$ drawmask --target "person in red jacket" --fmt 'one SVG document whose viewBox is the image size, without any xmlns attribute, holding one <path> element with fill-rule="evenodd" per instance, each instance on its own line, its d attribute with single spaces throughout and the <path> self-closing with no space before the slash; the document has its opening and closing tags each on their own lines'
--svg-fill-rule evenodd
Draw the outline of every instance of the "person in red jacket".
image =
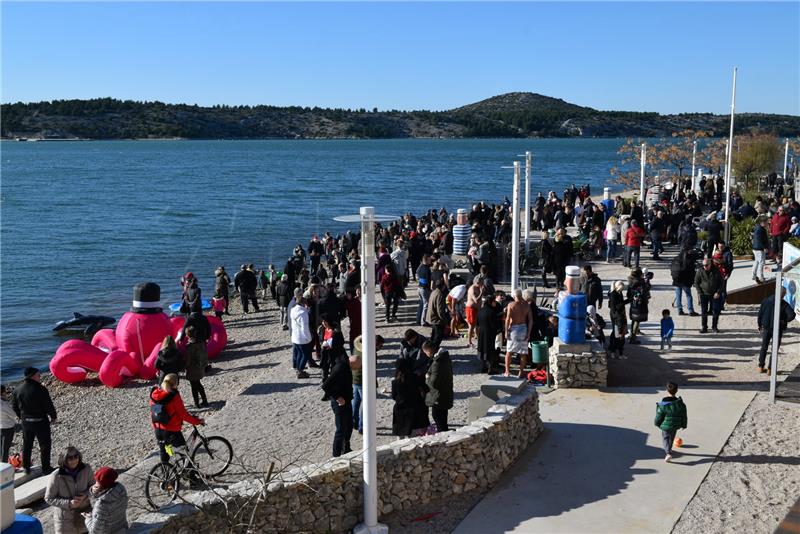
<svg viewBox="0 0 800 534">
<path fill-rule="evenodd" d="M 178 390 L 179 378 L 177 374 L 170 373 L 165 376 L 160 387 L 153 387 L 150 393 L 151 421 L 159 446 L 161 463 L 169 463 L 169 457 L 164 446 L 169 445 L 173 447 L 186 447 L 186 442 L 181 431 L 184 421 L 193 425 L 205 425 L 204 419 L 193 416 L 186 409 L 184 403 Z M 163 419 L 167 422 L 155 422 L 155 411 L 151 408 L 160 405 L 160 410 L 166 412 Z"/>
<path fill-rule="evenodd" d="M 625 249 L 626 259 L 625 264 L 632 268 L 639 268 L 640 250 L 643 238 L 645 237 L 645 231 L 640 225 L 638 220 L 633 219 L 625 235 Z M 632 255 L 635 255 L 635 267 L 631 263 Z"/>
<path fill-rule="evenodd" d="M 384 302 L 385 307 L 386 323 L 397 320 L 397 312 L 400 296 L 399 294 L 402 288 L 394 271 L 393 264 L 389 263 L 384 267 L 382 275 L 380 279 L 380 287 Z"/>
<path fill-rule="evenodd" d="M 779 206 L 777 213 L 772 218 L 770 224 L 770 235 L 772 243 L 773 254 L 776 260 L 776 264 L 781 265 L 782 250 L 783 244 L 788 237 L 791 226 L 791 218 L 785 210 L 783 206 Z"/>
</svg>

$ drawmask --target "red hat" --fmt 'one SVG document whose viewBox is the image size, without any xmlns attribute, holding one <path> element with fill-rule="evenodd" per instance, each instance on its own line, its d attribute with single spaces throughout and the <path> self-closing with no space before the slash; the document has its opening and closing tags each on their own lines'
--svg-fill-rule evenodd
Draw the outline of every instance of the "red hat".
<svg viewBox="0 0 800 534">
<path fill-rule="evenodd" d="M 188 280 L 189 279 L 194 278 L 194 276 L 192 272 L 187 272 L 184 277 L 184 278 Z"/>
<path fill-rule="evenodd" d="M 113 469 L 109 467 L 101 467 L 95 472 L 94 477 L 97 484 L 102 488 L 107 489 L 113 486 L 119 474 Z"/>
</svg>

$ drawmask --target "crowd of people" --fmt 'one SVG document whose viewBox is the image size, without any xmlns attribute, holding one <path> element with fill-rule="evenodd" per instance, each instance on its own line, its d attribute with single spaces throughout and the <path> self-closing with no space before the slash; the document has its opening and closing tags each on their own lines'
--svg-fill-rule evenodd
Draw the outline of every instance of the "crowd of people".
<svg viewBox="0 0 800 534">
<path fill-rule="evenodd" d="M 619 197 L 593 201 L 588 186 L 567 189 L 560 199 L 553 191 L 537 197 L 529 215 L 533 228 L 542 234 L 534 252 L 544 288 L 556 287 L 551 308 L 537 304 L 537 291 L 515 288 L 509 295 L 497 288 L 496 276 L 511 235 L 512 219 L 509 200 L 496 205 L 474 204 L 466 219 L 471 229 L 466 276 L 454 272 L 453 248 L 456 217 L 443 208 L 417 216 L 409 213 L 385 226 L 376 223 L 376 289 L 381 292 L 384 323 L 410 322 L 400 342 L 390 393 L 394 402 L 392 432 L 401 437 L 448 431 L 448 412 L 453 406 L 453 363 L 442 343 L 447 337 L 461 338 L 460 329 L 466 324 L 465 341 L 481 362 L 483 373 L 511 375 L 516 360 L 520 377 L 530 378 L 531 341 L 553 342 L 558 333 L 558 316 L 553 312 L 563 294 L 567 266 L 582 258 L 580 288 L 587 301 L 587 335 L 602 342 L 610 358 L 624 358 L 625 343 L 639 344 L 640 325 L 649 320 L 653 273 L 640 265 L 642 249 L 648 241 L 651 259 L 660 261 L 666 243 L 678 247 L 669 265 L 677 315 L 701 316 L 701 333 L 717 332 L 734 263 L 720 217 L 724 196 L 719 179 L 702 179 L 699 190 L 693 192 L 687 179 L 648 197 L 649 205 Z M 273 300 L 279 311 L 279 323 L 292 342 L 291 362 L 298 380 L 309 379 L 308 367 L 319 369 L 323 401 L 330 403 L 335 425 L 332 455 L 349 453 L 352 431 L 363 431 L 361 362 L 362 345 L 360 234 L 349 231 L 339 235 L 313 236 L 305 248 L 299 243 L 280 270 L 271 264 L 262 271 L 247 263 L 231 278 L 222 265 L 215 270 L 212 311 L 223 320 L 229 315 L 230 298 L 238 294 L 243 314 L 258 313 L 266 301 Z M 60 532 L 109 532 L 104 525 L 122 525 L 118 510 L 128 498 L 114 471 L 105 467 L 93 473 L 76 448 L 64 450 L 55 469 L 50 468 L 50 423 L 56 421 L 55 408 L 35 369 L 30 368 L 9 403 L 9 393 L 3 388 L 3 458 L 8 456 L 14 432 L 8 433 L 9 421 L 17 416 L 23 425 L 23 469 L 30 470 L 32 443 L 38 438 L 44 473 L 51 476 L 47 499 L 57 510 Z M 164 463 L 170 461 L 165 447 L 185 447 L 182 424 L 202 425 L 205 421 L 187 411 L 179 391 L 180 373 L 189 381 L 196 409 L 210 406 L 202 381 L 209 369 L 206 347 L 211 331 L 203 309 L 199 280 L 190 272 L 181 277 L 183 326 L 177 339 L 165 337 L 157 360 L 158 384 L 150 392 L 151 421 Z M 735 217 L 757 217 L 753 237 L 753 280 L 761 283 L 767 259 L 779 262 L 782 244 L 794 232 L 799 232 L 800 205 L 786 198 L 762 196 L 752 206 L 733 191 L 730 207 Z M 604 260 L 630 269 L 627 280 L 613 280 L 607 293 L 591 262 Z M 764 304 L 757 323 L 764 343 L 757 364 L 764 373 L 766 349 L 772 340 L 772 305 Z M 668 309 L 661 311 L 661 349 L 671 349 L 675 327 Z M 415 286 L 418 302 L 414 313 L 397 314 Z M 781 308 L 781 334 L 793 317 L 793 310 Z M 181 353 L 176 342 L 185 335 L 187 348 Z M 385 340 L 377 335 L 375 346 L 380 351 Z M 697 292 L 700 314 L 695 310 L 693 292 Z M 608 310 L 608 322 L 601 316 L 604 303 Z"/>
</svg>

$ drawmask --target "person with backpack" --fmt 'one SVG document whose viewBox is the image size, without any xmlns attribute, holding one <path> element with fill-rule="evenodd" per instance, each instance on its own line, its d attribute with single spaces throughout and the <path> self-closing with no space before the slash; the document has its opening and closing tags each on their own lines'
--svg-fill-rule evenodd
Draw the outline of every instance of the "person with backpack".
<svg viewBox="0 0 800 534">
<path fill-rule="evenodd" d="M 161 463 L 169 463 L 169 456 L 166 451 L 166 444 L 175 447 L 186 447 L 186 442 L 181 430 L 184 422 L 194 425 L 205 425 L 204 419 L 193 416 L 186 409 L 181 396 L 178 390 L 179 378 L 177 374 L 167 374 L 160 386 L 153 387 L 149 396 L 151 422 L 159 447 Z"/>
<path fill-rule="evenodd" d="M 683 308 L 682 295 L 686 295 L 688 314 L 693 317 L 700 315 L 694 310 L 692 292 L 692 286 L 694 279 L 696 268 L 695 264 L 696 258 L 693 250 L 689 247 L 684 247 L 672 260 L 670 266 L 670 272 L 675 290 L 675 297 L 674 304 L 678 311 L 678 315 L 685 315 Z"/>
</svg>

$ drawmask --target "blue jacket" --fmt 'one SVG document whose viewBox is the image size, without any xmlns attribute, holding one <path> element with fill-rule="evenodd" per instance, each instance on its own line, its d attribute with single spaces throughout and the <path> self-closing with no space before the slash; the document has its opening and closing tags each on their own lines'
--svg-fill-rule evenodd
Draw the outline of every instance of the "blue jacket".
<svg viewBox="0 0 800 534">
<path fill-rule="evenodd" d="M 757 224 L 753 231 L 752 240 L 752 250 L 759 251 L 767 249 L 769 246 L 769 240 L 766 229 L 759 224 Z"/>
<path fill-rule="evenodd" d="M 661 319 L 661 338 L 672 338 L 674 331 L 674 323 L 671 317 L 666 317 Z"/>
</svg>

